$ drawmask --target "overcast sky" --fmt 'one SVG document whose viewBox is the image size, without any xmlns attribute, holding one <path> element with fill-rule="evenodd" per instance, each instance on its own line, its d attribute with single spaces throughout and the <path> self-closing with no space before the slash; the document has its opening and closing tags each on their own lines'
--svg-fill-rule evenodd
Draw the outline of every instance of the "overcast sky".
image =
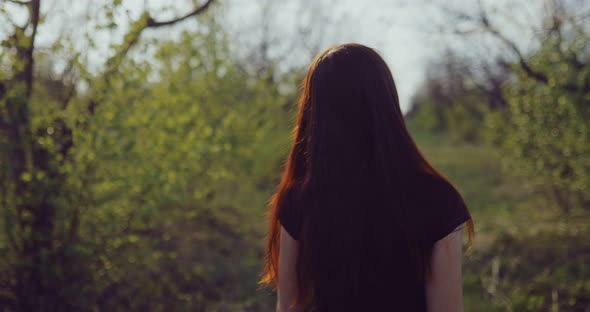
<svg viewBox="0 0 590 312">
<path fill-rule="evenodd" d="M 300 36 L 293 35 L 294 24 L 310 25 L 311 31 L 308 36 L 307 41 L 320 42 L 321 50 L 332 45 L 349 42 L 355 42 L 367 45 L 378 50 L 389 64 L 397 84 L 401 105 L 404 111 L 408 109 L 411 98 L 424 78 L 426 67 L 430 61 L 436 61 L 448 47 L 466 53 L 492 58 L 495 54 L 503 51 L 498 43 L 481 37 L 477 40 L 463 40 L 449 32 L 457 21 L 450 20 L 447 14 L 442 13 L 441 6 L 455 9 L 463 12 L 474 12 L 478 9 L 476 0 L 299 0 L 224 0 L 230 4 L 225 16 L 232 33 L 237 33 L 242 40 L 238 44 L 243 45 L 261 35 L 261 23 L 264 18 L 262 4 L 267 3 L 273 4 L 271 28 L 279 47 L 275 53 L 288 55 L 284 62 L 309 63 L 311 56 L 307 54 L 303 59 L 296 49 L 305 49 L 305 45 Z M 487 10 L 492 12 L 500 28 L 504 29 L 508 36 L 517 40 L 524 50 L 530 48 L 534 43 L 532 30 L 543 8 L 544 0 L 494 0 L 483 2 Z M 280 48 L 281 44 L 288 46 Z"/>
<path fill-rule="evenodd" d="M 438 16 L 434 6 L 420 5 L 418 1 L 394 0 L 376 0 L 372 1 L 344 0 L 337 1 L 327 0 L 308 1 L 294 0 L 274 1 L 272 28 L 278 47 L 272 52 L 288 55 L 280 59 L 284 62 L 292 62 L 304 66 L 310 61 L 312 56 L 307 45 L 319 44 L 320 50 L 340 43 L 355 42 L 367 45 L 378 50 L 390 66 L 397 84 L 402 108 L 407 109 L 410 98 L 422 80 L 427 62 L 443 51 L 446 44 L 443 40 L 437 40 L 429 17 Z M 231 5 L 227 13 L 230 27 L 233 33 L 238 33 L 243 41 L 255 40 L 261 36 L 261 19 L 263 15 L 262 5 L 252 5 L 256 1 L 240 0 L 230 0 Z M 306 42 L 302 42 L 302 35 L 293 32 L 307 23 L 311 29 Z M 259 0 L 262 4 L 267 0 Z"/>
<path fill-rule="evenodd" d="M 274 39 L 271 51 L 285 65 L 293 64 L 304 66 L 311 60 L 310 46 L 317 46 L 320 50 L 336 44 L 354 42 L 365 44 L 378 50 L 390 66 L 398 87 L 402 109 L 406 110 L 412 96 L 424 78 L 425 69 L 429 61 L 436 60 L 448 46 L 469 53 L 476 48 L 492 57 L 495 52 L 494 44 L 483 46 L 483 42 L 476 44 L 459 40 L 453 36 L 439 31 L 440 26 L 452 26 L 439 7 L 444 5 L 468 12 L 475 10 L 477 1 L 473 0 L 258 0 L 218 0 L 223 6 L 219 18 L 234 38 L 233 48 L 238 50 L 255 46 L 262 36 L 262 24 L 265 20 L 263 3 L 272 3 L 267 35 Z M 83 34 L 95 26 L 86 22 L 85 11 L 95 20 L 101 13 L 101 7 L 106 2 L 99 0 L 71 1 L 66 0 L 44 0 L 42 11 L 51 11 L 46 26 L 41 29 L 38 38 L 39 45 L 49 45 L 62 33 L 72 34 L 79 49 L 87 49 L 86 41 L 82 39 Z M 507 0 L 484 1 L 490 10 L 500 10 L 500 25 L 507 29 L 507 34 L 518 39 L 525 49 L 533 35 L 515 25 L 530 23 L 539 13 L 538 9 L 543 7 L 544 0 L 511 1 Z M 116 18 L 123 26 L 131 19 L 136 19 L 145 7 L 161 18 L 167 18 L 187 12 L 192 6 L 193 0 L 178 0 L 174 2 L 163 0 L 123 0 L 126 11 Z M 99 67 L 110 52 L 109 45 L 121 41 L 126 28 L 122 27 L 117 33 L 97 32 L 92 34 L 97 45 L 88 56 L 88 62 Z M 183 29 L 193 29 L 200 26 L 194 19 L 172 28 L 146 31 L 144 37 L 173 38 Z M 1 0 L 0 4 L 13 11 L 15 20 L 26 16 L 26 11 L 21 11 Z M 8 28 L 0 20 L 0 36 L 5 35 Z M 309 24 L 310 32 L 303 36 L 298 31 Z M 527 8 L 505 5 L 509 2 L 525 4 Z M 161 10 L 172 3 L 176 6 L 166 10 Z"/>
</svg>

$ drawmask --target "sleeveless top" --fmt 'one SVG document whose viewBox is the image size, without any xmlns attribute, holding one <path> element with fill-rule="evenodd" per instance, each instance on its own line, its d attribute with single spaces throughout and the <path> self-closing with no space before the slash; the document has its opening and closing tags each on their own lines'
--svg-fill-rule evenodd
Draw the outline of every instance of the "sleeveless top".
<svg viewBox="0 0 590 312">
<path fill-rule="evenodd" d="M 429 174 L 416 178 L 419 187 L 410 188 L 405 195 L 412 207 L 408 222 L 418 233 L 420 242 L 427 250 L 431 250 L 435 243 L 445 237 L 471 218 L 468 210 L 461 196 L 452 185 L 443 179 Z M 343 304 L 338 307 L 318 307 L 313 309 L 314 312 L 343 311 L 403 311 L 426 312 L 425 281 L 417 282 L 409 259 L 401 254 L 396 259 L 392 259 L 391 268 L 401 268 L 395 275 L 394 281 L 389 278 L 371 280 L 372 288 L 378 290 L 363 294 L 358 298 L 337 298 Z M 282 226 L 295 240 L 299 240 L 303 217 L 301 208 L 293 204 L 289 193 L 279 207 L 278 217 Z M 379 246 L 370 247 L 378 250 Z M 395 243 L 393 237 L 391 243 Z"/>
</svg>

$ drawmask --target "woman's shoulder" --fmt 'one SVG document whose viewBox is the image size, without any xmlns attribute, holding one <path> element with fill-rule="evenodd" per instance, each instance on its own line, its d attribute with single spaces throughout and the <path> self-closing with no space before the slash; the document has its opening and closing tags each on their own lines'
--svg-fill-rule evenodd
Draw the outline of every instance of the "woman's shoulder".
<svg viewBox="0 0 590 312">
<path fill-rule="evenodd" d="M 470 214 L 462 197 L 459 192 L 449 181 L 442 177 L 431 174 L 426 174 L 422 179 L 421 201 L 422 211 L 422 216 L 425 223 L 425 228 L 429 231 L 428 240 L 432 243 L 437 241 L 471 218 Z"/>
<path fill-rule="evenodd" d="M 462 199 L 462 198 L 458 190 L 445 178 L 434 174 L 429 173 L 425 173 L 420 176 L 419 181 L 420 183 L 418 187 L 423 195 L 427 198 L 439 201 L 444 201 Z"/>
<path fill-rule="evenodd" d="M 299 240 L 299 233 L 301 229 L 302 215 L 300 202 L 301 200 L 300 186 L 296 184 L 288 188 L 287 190 L 280 200 L 278 207 L 278 217 L 279 221 L 283 227 L 295 240 Z"/>
</svg>

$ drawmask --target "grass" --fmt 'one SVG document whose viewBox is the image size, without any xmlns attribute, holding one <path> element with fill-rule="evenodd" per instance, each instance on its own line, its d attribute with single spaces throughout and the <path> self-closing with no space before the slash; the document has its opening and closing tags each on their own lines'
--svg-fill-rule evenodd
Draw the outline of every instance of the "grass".
<svg viewBox="0 0 590 312">
<path fill-rule="evenodd" d="M 507 168 L 503 168 L 501 153 L 491 147 L 461 143 L 453 143 L 447 137 L 414 133 L 414 138 L 427 159 L 459 189 L 471 211 L 475 223 L 476 235 L 472 251 L 465 256 L 464 272 L 465 311 L 590 311 L 590 259 L 590 241 L 582 239 L 590 236 L 590 219 L 587 212 L 581 211 L 564 216 L 550 199 L 525 178 L 512 176 Z"/>
<path fill-rule="evenodd" d="M 426 158 L 456 186 L 463 196 L 475 222 L 476 234 L 472 250 L 465 253 L 463 272 L 465 310 L 485 312 L 508 311 L 527 311 L 590 312 L 590 241 L 585 237 L 590 237 L 590 220 L 588 212 L 579 211 L 564 217 L 549 198 L 524 177 L 513 176 L 508 169 L 503 167 L 501 152 L 487 146 L 453 142 L 447 136 L 434 136 L 413 131 L 413 136 Z M 265 298 L 274 303 L 272 296 Z"/>
<path fill-rule="evenodd" d="M 523 230 L 518 219 L 528 219 L 533 212 L 535 216 L 535 226 L 545 219 L 552 220 L 558 211 L 552 208 L 551 204 L 523 178 L 519 178 L 508 175 L 503 167 L 499 153 L 492 148 L 464 143 L 460 144 L 454 143 L 444 136 L 436 136 L 416 135 L 415 137 L 418 145 L 426 158 L 454 184 L 464 197 L 466 203 L 472 212 L 478 234 L 478 243 L 475 247 L 483 247 L 497 232 L 513 232 Z M 530 226 L 526 230 L 534 230 Z"/>
</svg>

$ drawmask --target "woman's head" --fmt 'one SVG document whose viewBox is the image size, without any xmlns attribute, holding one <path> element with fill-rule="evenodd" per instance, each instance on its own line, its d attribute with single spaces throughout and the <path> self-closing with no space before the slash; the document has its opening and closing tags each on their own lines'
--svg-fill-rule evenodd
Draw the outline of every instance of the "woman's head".
<svg viewBox="0 0 590 312">
<path fill-rule="evenodd" d="M 413 229 L 409 229 L 405 221 L 412 208 L 405 197 L 407 189 L 415 186 L 414 177 L 425 174 L 441 177 L 418 151 L 405 126 L 393 77 L 384 60 L 372 49 L 359 44 L 344 44 L 325 50 L 314 59 L 302 84 L 293 144 L 279 187 L 270 204 L 269 229 L 265 269 L 261 283 L 276 284 L 277 279 L 280 227 L 278 212 L 284 205 L 301 211 L 302 221 L 297 271 L 300 302 L 308 303 L 320 297 L 327 298 L 331 295 L 325 289 L 338 289 L 340 295 L 362 291 L 354 288 L 375 269 L 382 267 L 380 260 L 386 261 L 400 251 L 405 252 L 415 266 L 416 278 L 422 278 L 427 270 L 429 251 L 421 247 Z M 382 242 L 381 246 L 392 246 L 374 250 L 367 250 L 366 240 Z"/>
<path fill-rule="evenodd" d="M 377 52 L 370 48 L 357 44 L 345 44 L 328 49 L 318 55 L 312 63 L 302 86 L 303 90 L 299 104 L 299 116 L 295 136 L 297 149 L 305 151 L 306 161 L 301 161 L 302 165 L 308 164 L 306 171 L 322 171 L 323 174 L 340 176 L 342 170 L 358 169 L 360 161 L 367 161 L 374 148 L 383 148 L 387 146 L 376 146 L 386 140 L 396 145 L 388 147 L 402 146 L 407 143 L 408 136 L 405 128 L 394 81 L 387 65 Z M 297 172 L 297 178 L 305 177 L 310 178 L 315 175 Z M 399 133 L 394 136 L 390 133 L 392 129 Z M 327 160 L 332 165 L 324 165 Z M 335 157 L 340 161 L 334 162 Z"/>
</svg>

